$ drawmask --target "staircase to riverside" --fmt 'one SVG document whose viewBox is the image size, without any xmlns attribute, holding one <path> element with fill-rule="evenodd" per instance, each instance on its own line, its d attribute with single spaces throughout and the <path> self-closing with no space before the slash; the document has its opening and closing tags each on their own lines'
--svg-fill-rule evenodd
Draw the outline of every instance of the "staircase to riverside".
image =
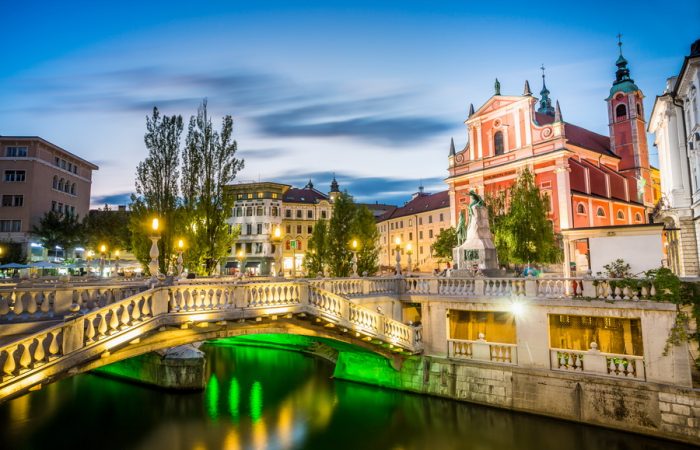
<svg viewBox="0 0 700 450">
<path fill-rule="evenodd" d="M 252 327 L 264 320 L 295 320 L 295 324 L 312 329 L 322 326 L 325 333 L 333 332 L 342 337 L 373 345 L 384 353 L 416 354 L 422 351 L 420 330 L 353 303 L 340 295 L 304 281 L 246 283 L 228 283 L 188 284 L 156 287 L 119 299 L 112 294 L 107 301 L 72 296 L 73 308 L 79 310 L 73 317 L 67 316 L 63 322 L 46 327 L 0 346 L 0 366 L 3 370 L 0 385 L 0 402 L 60 378 L 80 371 L 95 360 L 113 355 L 145 338 L 174 329 L 186 328 L 190 326 L 206 329 L 209 324 L 216 324 L 224 335 L 229 328 Z M 41 311 L 41 306 L 55 304 L 49 301 L 51 293 L 47 292 L 37 297 L 39 302 L 30 303 L 35 311 Z M 27 305 L 22 300 L 20 308 Z"/>
</svg>

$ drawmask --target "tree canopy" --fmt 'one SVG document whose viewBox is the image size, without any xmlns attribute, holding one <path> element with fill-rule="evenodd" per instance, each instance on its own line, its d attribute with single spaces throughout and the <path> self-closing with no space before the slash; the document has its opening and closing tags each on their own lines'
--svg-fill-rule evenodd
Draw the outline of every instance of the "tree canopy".
<svg viewBox="0 0 700 450">
<path fill-rule="evenodd" d="M 434 257 L 440 262 L 444 262 L 451 261 L 453 257 L 453 250 L 457 245 L 457 233 L 455 227 L 449 227 L 441 231 L 437 236 L 435 242 L 430 246 Z"/>
<path fill-rule="evenodd" d="M 56 247 L 61 247 L 66 254 L 70 250 L 83 243 L 85 236 L 84 227 L 77 215 L 60 213 L 53 211 L 49 211 L 40 218 L 39 224 L 32 226 L 31 234 L 37 238 L 43 247 L 53 252 Z"/>
</svg>

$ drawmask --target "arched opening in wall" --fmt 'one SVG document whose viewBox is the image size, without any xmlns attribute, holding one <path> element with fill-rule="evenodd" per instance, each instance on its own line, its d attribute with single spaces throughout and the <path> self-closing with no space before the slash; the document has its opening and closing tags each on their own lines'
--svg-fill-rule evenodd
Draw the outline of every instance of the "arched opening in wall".
<svg viewBox="0 0 700 450">
<path fill-rule="evenodd" d="M 53 178 L 53 189 L 58 189 L 58 178 L 59 177 L 55 176 Z"/>
<path fill-rule="evenodd" d="M 618 210 L 617 215 L 617 219 L 620 220 L 624 220 L 625 218 L 625 216 L 623 212 L 624 211 Z"/>
<path fill-rule="evenodd" d="M 642 115 L 642 111 L 641 104 L 639 103 L 636 104 L 637 112 L 637 116 L 641 117 Z"/>
<path fill-rule="evenodd" d="M 578 203 L 577 208 L 577 214 L 581 215 L 585 215 L 586 213 L 586 209 L 584 204 L 582 203 Z"/>
<path fill-rule="evenodd" d="M 642 218 L 641 214 L 637 212 L 635 215 L 635 222 L 640 223 L 642 222 Z"/>
<path fill-rule="evenodd" d="M 605 217 L 605 212 L 603 208 L 598 206 L 596 214 L 599 217 Z"/>
<path fill-rule="evenodd" d="M 504 153 L 503 134 L 501 131 L 499 131 L 495 133 L 494 138 L 494 147 L 495 155 L 501 155 Z"/>
<path fill-rule="evenodd" d="M 616 108 L 616 114 L 615 114 L 617 119 L 624 118 L 625 118 L 627 113 L 626 110 L 626 106 L 623 104 L 619 104 Z"/>
</svg>

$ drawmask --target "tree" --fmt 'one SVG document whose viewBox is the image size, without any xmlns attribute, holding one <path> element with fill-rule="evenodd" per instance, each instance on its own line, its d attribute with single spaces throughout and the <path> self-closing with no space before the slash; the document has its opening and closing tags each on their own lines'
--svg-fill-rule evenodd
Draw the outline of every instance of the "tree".
<svg viewBox="0 0 700 450">
<path fill-rule="evenodd" d="M 379 232 L 377 228 L 375 217 L 369 209 L 365 205 L 356 208 L 354 216 L 352 231 L 352 239 L 356 239 L 358 243 L 357 259 L 358 273 L 361 275 L 365 273 L 369 275 L 374 275 L 378 271 L 379 247 Z"/>
<path fill-rule="evenodd" d="M 328 245 L 327 247 L 328 231 L 327 223 L 325 220 L 321 220 L 316 223 L 311 236 L 308 242 L 308 250 L 306 253 L 303 264 L 304 264 L 304 268 L 309 276 L 315 276 L 319 273 L 323 273 L 328 260 Z"/>
<path fill-rule="evenodd" d="M 457 235 L 455 227 L 449 227 L 440 232 L 437 236 L 435 241 L 431 246 L 433 256 L 440 262 L 444 263 L 452 260 L 453 256 L 453 250 L 457 245 Z"/>
<path fill-rule="evenodd" d="M 143 138 L 149 155 L 137 166 L 135 186 L 136 194 L 132 195 L 131 212 L 129 227 L 133 252 L 145 267 L 149 260 L 150 241 L 148 237 L 151 233 L 149 225 L 151 217 L 158 217 L 163 225 L 160 231 L 161 237 L 159 243 L 160 257 L 160 272 L 166 272 L 168 258 L 173 254 L 175 236 L 181 231 L 178 221 L 178 192 L 180 137 L 183 130 L 183 121 L 181 116 L 161 116 L 158 108 L 154 106 L 152 116 L 146 119 L 146 132 Z"/>
<path fill-rule="evenodd" d="M 352 267 L 352 254 L 350 247 L 352 238 L 353 224 L 355 213 L 355 204 L 351 197 L 345 192 L 337 197 L 334 203 L 332 216 L 329 222 L 328 239 L 327 238 L 328 248 L 328 266 L 331 277 L 346 277 L 351 273 Z"/>
<path fill-rule="evenodd" d="M 0 264 L 4 264 L 13 262 L 21 264 L 25 262 L 27 258 L 23 250 L 23 244 L 5 240 L 0 240 L 0 248 L 2 251 L 0 254 Z"/>
<path fill-rule="evenodd" d="M 85 229 L 85 242 L 88 247 L 97 248 L 104 243 L 110 251 L 122 249 L 130 251 L 132 247 L 131 234 L 129 227 L 129 213 L 124 210 L 110 210 L 109 206 L 105 205 L 104 209 L 91 210 L 85 218 L 83 222 Z"/>
<path fill-rule="evenodd" d="M 84 228 L 77 215 L 59 213 L 54 211 L 49 211 L 40 218 L 38 226 L 33 224 L 31 234 L 35 236 L 44 248 L 51 252 L 55 251 L 56 247 L 61 247 L 66 254 L 84 241 Z"/>
<path fill-rule="evenodd" d="M 214 130 L 212 122 L 207 113 L 207 103 L 206 98 L 199 107 L 197 115 L 190 118 L 185 147 L 183 151 L 183 175 L 181 184 L 184 208 L 190 221 L 187 228 L 190 243 L 194 244 L 189 253 L 192 260 L 203 263 L 205 274 L 211 275 L 218 265 L 220 259 L 227 254 L 236 238 L 234 230 L 225 225 L 232 209 L 235 199 L 224 191 L 226 185 L 232 182 L 237 174 L 244 166 L 244 160 L 236 158 L 237 144 L 233 137 L 233 118 L 229 115 L 224 116 L 220 131 Z"/>
<path fill-rule="evenodd" d="M 549 200 L 546 194 L 542 194 L 535 183 L 534 175 L 526 168 L 508 192 L 492 198 L 493 203 L 490 208 L 491 223 L 500 262 L 505 263 L 554 263 L 561 260 L 561 250 L 555 238 L 552 222 L 547 217 L 549 210 Z M 506 209 L 506 203 L 510 203 L 507 212 L 503 214 Z"/>
</svg>

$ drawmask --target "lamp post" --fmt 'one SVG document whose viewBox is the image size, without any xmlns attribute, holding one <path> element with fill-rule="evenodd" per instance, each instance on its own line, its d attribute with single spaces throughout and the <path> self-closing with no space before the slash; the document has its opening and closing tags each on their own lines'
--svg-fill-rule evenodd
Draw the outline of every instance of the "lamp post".
<svg viewBox="0 0 700 450">
<path fill-rule="evenodd" d="M 92 259 L 94 256 L 94 252 L 95 251 L 91 250 L 87 252 L 86 259 L 86 270 L 87 276 L 90 276 L 91 264 Z"/>
<path fill-rule="evenodd" d="M 244 274 L 244 254 L 245 254 L 243 250 L 239 250 L 237 254 L 238 259 L 239 263 L 239 272 L 240 276 L 243 276 Z"/>
<path fill-rule="evenodd" d="M 118 276 L 119 272 L 119 262 L 120 252 L 121 251 L 117 250 L 115 252 L 115 268 L 114 273 L 115 271 L 115 276 Z"/>
<path fill-rule="evenodd" d="M 396 248 L 395 246 L 396 258 L 395 256 L 396 262 L 396 275 L 401 275 L 401 256 L 400 252 L 401 248 L 401 238 L 397 235 L 395 238 L 395 242 Z"/>
<path fill-rule="evenodd" d="M 106 245 L 102 244 L 100 247 L 100 261 L 99 272 L 101 277 L 104 277 L 105 275 L 104 271 L 105 267 L 105 258 L 107 249 Z"/>
<path fill-rule="evenodd" d="M 413 243 L 409 242 L 406 244 L 407 262 L 407 275 L 410 275 L 412 268 L 412 244 Z"/>
<path fill-rule="evenodd" d="M 353 239 L 351 246 L 352 246 L 353 260 L 352 259 L 353 269 L 353 276 L 356 277 L 358 276 L 358 266 L 357 253 L 358 243 L 356 239 Z"/>
<path fill-rule="evenodd" d="M 274 257 L 275 263 L 275 271 L 274 276 L 278 276 L 283 275 L 282 269 L 281 254 L 281 244 L 282 238 L 280 225 L 278 225 L 274 228 L 273 235 L 273 240 L 275 247 Z"/>
<path fill-rule="evenodd" d="M 178 250 L 178 257 L 176 261 L 177 265 L 177 272 L 176 276 L 179 277 L 182 275 L 183 271 L 183 256 L 184 241 L 181 239 L 179 239 L 177 244 Z"/>
<path fill-rule="evenodd" d="M 159 218 L 153 218 L 151 226 L 153 233 L 149 238 L 151 239 L 152 243 L 149 254 L 151 260 L 149 263 L 149 270 L 153 281 L 157 280 L 159 273 L 159 261 L 158 259 L 159 255 L 158 242 L 161 236 L 158 234 L 159 224 Z"/>
</svg>

